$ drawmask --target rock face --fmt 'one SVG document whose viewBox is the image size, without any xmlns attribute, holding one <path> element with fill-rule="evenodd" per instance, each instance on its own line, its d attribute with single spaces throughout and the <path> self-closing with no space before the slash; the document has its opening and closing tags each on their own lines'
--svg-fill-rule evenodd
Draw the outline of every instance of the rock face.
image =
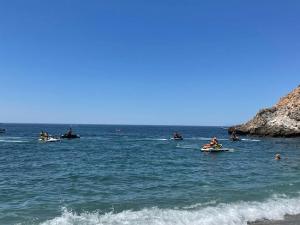
<svg viewBox="0 0 300 225">
<path fill-rule="evenodd" d="M 280 101 L 273 107 L 260 110 L 253 119 L 244 124 L 235 126 L 229 128 L 228 132 L 232 133 L 235 129 L 237 134 L 244 135 L 272 136 L 273 137 L 293 137 L 300 136 L 300 85 L 286 96 L 280 99 Z"/>
</svg>

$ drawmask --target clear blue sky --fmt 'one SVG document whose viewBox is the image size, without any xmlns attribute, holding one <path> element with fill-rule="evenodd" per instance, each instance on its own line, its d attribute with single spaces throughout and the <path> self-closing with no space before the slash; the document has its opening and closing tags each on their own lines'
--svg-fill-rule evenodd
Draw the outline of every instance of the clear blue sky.
<svg viewBox="0 0 300 225">
<path fill-rule="evenodd" d="M 105 1 L 49 0 L 10 0 L 0 2 L 0 122 L 88 123 L 111 124 L 171 124 L 194 125 L 228 125 L 242 122 L 252 117 L 260 108 L 273 105 L 279 98 L 300 84 L 300 0 L 254 0 L 250 1 L 214 0 L 208 1 L 184 0 L 119 1 L 109 0 Z"/>
</svg>

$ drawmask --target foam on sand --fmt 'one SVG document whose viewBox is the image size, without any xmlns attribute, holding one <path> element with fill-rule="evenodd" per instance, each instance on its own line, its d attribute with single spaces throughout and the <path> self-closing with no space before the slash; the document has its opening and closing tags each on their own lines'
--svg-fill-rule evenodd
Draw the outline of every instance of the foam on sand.
<svg viewBox="0 0 300 225">
<path fill-rule="evenodd" d="M 263 202 L 241 202 L 226 204 L 219 204 L 216 206 L 211 206 L 195 205 L 188 208 L 178 209 L 170 209 L 148 208 L 137 211 L 130 211 L 130 210 L 117 213 L 110 212 L 105 214 L 96 213 L 86 213 L 78 214 L 64 209 L 62 215 L 42 223 L 41 225 L 82 225 L 80 224 L 89 225 L 172 225 L 247 225 L 247 222 L 251 222 L 264 219 L 273 220 L 282 220 L 286 214 L 293 215 L 300 213 L 300 197 L 292 198 L 273 196 L 273 197 Z"/>
</svg>

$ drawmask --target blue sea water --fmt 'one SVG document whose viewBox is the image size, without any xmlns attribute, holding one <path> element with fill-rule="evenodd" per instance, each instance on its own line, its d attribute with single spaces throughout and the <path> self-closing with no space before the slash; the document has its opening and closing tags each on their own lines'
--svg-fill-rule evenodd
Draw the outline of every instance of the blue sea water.
<svg viewBox="0 0 300 225">
<path fill-rule="evenodd" d="M 231 142 L 228 138 L 227 130 L 221 127 L 129 126 L 89 125 L 72 125 L 74 132 L 80 134 L 82 138 L 52 143 L 43 143 L 38 140 L 39 131 L 44 130 L 54 135 L 62 134 L 70 127 L 66 125 L 5 124 L 0 125 L 8 130 L 5 134 L 0 134 L 0 224 L 43 225 L 65 224 L 70 225 L 112 225 L 126 224 L 147 225 L 194 225 L 213 225 L 217 224 L 244 225 L 248 222 L 263 219 L 282 219 L 285 214 L 300 214 L 300 139 L 282 139 L 245 137 L 241 142 Z M 200 146 L 208 142 L 212 136 L 217 136 L 224 147 L 229 148 L 230 152 L 216 153 L 204 153 L 200 151 Z M 184 141 L 175 141 L 170 139 L 174 131 L 178 131 L 184 135 Z M 273 156 L 279 152 L 283 159 L 277 162 Z"/>
</svg>

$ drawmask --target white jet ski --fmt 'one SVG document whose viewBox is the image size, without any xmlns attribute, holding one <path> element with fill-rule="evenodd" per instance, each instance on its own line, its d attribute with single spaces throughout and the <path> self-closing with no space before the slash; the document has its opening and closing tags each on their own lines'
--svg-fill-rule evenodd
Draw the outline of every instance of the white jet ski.
<svg viewBox="0 0 300 225">
<path fill-rule="evenodd" d="M 46 142 L 57 142 L 61 141 L 60 138 L 48 137 L 50 138 L 44 139 L 40 138 L 39 141 Z"/>
<path fill-rule="evenodd" d="M 206 152 L 225 152 L 230 150 L 226 148 L 222 148 L 224 147 L 220 144 L 217 145 L 212 147 L 206 148 L 202 147 L 204 148 L 201 148 L 201 151 Z"/>
</svg>

